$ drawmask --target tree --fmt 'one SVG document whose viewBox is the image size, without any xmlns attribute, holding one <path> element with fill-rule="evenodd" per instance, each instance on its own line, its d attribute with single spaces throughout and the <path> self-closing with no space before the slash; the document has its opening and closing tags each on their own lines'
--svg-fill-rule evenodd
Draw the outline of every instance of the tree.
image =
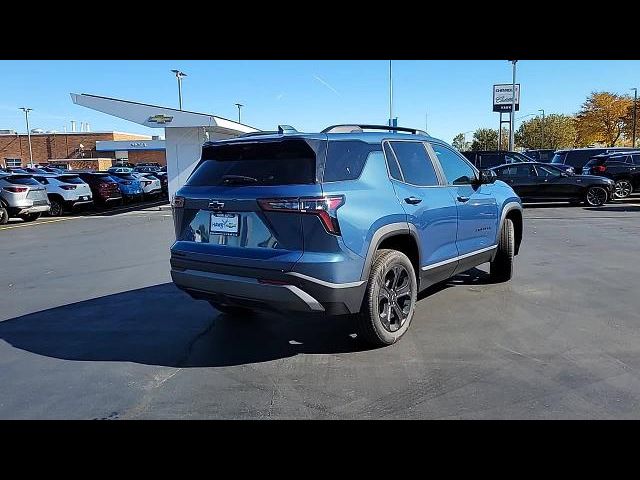
<svg viewBox="0 0 640 480">
<path fill-rule="evenodd" d="M 518 146 L 527 149 L 534 149 L 549 148 L 554 150 L 573 147 L 576 139 L 576 128 L 574 118 L 568 115 L 558 114 L 550 114 L 545 117 L 544 122 L 540 116 L 533 118 L 522 123 L 515 133 L 515 141 Z"/>
<path fill-rule="evenodd" d="M 583 105 L 576 118 L 576 128 L 580 143 L 591 143 L 595 141 L 604 143 L 608 146 L 614 146 L 620 140 L 624 130 L 629 109 L 633 102 L 628 96 L 622 96 L 608 92 L 592 92 Z"/>
<path fill-rule="evenodd" d="M 498 134 L 497 130 L 492 129 L 488 128 L 480 128 L 475 131 L 473 135 L 473 139 L 471 149 L 475 151 L 480 150 L 487 150 L 496 149 L 498 140 Z"/>
<path fill-rule="evenodd" d="M 631 142 L 633 141 L 633 122 L 634 108 L 633 101 L 632 97 L 629 97 L 631 101 L 624 118 L 625 118 L 624 122 L 623 133 L 624 137 Z M 640 139 L 640 100 L 638 100 L 636 107 L 636 144 L 638 143 L 638 139 Z M 631 144 L 630 142 L 630 146 L 636 146 Z"/>
<path fill-rule="evenodd" d="M 452 146 L 458 150 L 461 151 L 466 151 L 468 150 L 470 146 L 470 142 L 467 142 L 463 133 L 460 133 L 453 138 Z"/>
</svg>

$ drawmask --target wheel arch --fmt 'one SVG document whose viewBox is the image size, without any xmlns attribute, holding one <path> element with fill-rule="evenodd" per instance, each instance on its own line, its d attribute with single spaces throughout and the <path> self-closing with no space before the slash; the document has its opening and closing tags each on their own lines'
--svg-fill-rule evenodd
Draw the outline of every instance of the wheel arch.
<svg viewBox="0 0 640 480">
<path fill-rule="evenodd" d="M 515 249 L 514 254 L 518 255 L 523 236 L 523 210 L 521 204 L 518 202 L 509 202 L 503 206 L 499 227 L 497 232 L 496 245 L 498 242 L 499 236 L 503 226 L 505 219 L 509 218 L 513 222 L 515 238 Z"/>
<path fill-rule="evenodd" d="M 405 223 L 398 222 L 380 227 L 373 235 L 369 245 L 361 277 L 362 281 L 368 279 L 375 252 L 382 248 L 388 248 L 400 251 L 408 256 L 414 268 L 417 280 L 419 283 L 420 261 L 421 257 L 419 237 L 415 226 Z"/>
</svg>

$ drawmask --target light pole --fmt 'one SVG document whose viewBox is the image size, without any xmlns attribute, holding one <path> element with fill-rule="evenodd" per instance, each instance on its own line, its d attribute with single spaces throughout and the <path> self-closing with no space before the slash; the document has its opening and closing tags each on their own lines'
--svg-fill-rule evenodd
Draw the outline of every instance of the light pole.
<svg viewBox="0 0 640 480">
<path fill-rule="evenodd" d="M 29 154 L 30 162 L 29 164 L 30 168 L 33 168 L 32 145 L 31 144 L 30 132 L 28 116 L 29 112 L 33 110 L 30 108 L 25 107 L 21 107 L 20 110 L 23 110 L 25 114 L 26 126 L 28 137 Z"/>
<path fill-rule="evenodd" d="M 510 116 L 510 129 L 509 148 L 510 152 L 514 150 L 514 120 L 516 97 L 516 66 L 517 60 L 511 60 L 513 67 L 512 90 L 512 102 Z"/>
<path fill-rule="evenodd" d="M 170 71 L 175 74 L 178 83 L 179 103 L 179 110 L 182 110 L 182 90 L 181 86 L 182 78 L 187 76 L 188 75 L 183 72 L 175 69 Z"/>
<path fill-rule="evenodd" d="M 393 120 L 392 122 L 393 116 L 393 92 L 392 69 L 392 60 L 389 60 L 389 126 L 392 126 Z"/>
<path fill-rule="evenodd" d="M 538 111 L 542 112 L 541 134 L 542 137 L 541 148 L 544 149 L 545 142 L 544 135 L 544 129 L 545 117 L 545 113 L 544 109 L 539 109 Z"/>
<path fill-rule="evenodd" d="M 238 123 L 241 123 L 241 109 L 244 105 L 239 103 L 235 103 L 238 109 Z"/>
<path fill-rule="evenodd" d="M 637 98 L 637 88 L 634 87 L 634 88 L 629 89 L 634 91 L 634 95 L 633 116 L 633 126 L 632 139 L 634 149 L 636 145 L 636 120 Z"/>
</svg>

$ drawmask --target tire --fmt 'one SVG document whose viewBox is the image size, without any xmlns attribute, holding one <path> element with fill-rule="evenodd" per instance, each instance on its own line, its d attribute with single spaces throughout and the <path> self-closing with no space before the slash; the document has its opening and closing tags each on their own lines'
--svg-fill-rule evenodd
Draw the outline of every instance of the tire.
<svg viewBox="0 0 640 480">
<path fill-rule="evenodd" d="M 62 216 L 64 212 L 63 204 L 58 201 L 59 200 L 54 199 L 50 199 L 50 209 L 48 215 L 54 217 Z"/>
<path fill-rule="evenodd" d="M 28 222 L 34 221 L 41 217 L 41 213 L 33 213 L 31 214 L 27 214 L 18 216 L 23 220 L 23 221 Z"/>
<path fill-rule="evenodd" d="M 253 314 L 253 310 L 244 307 L 236 306 L 224 305 L 217 302 L 210 301 L 211 306 L 222 313 L 230 316 L 237 317 L 245 316 Z"/>
<path fill-rule="evenodd" d="M 408 329 L 414 315 L 417 296 L 417 282 L 414 268 L 407 255 L 395 250 L 383 249 L 376 252 L 371 269 L 361 311 L 357 316 L 360 335 L 365 342 L 376 347 L 388 346 L 398 341 Z"/>
<path fill-rule="evenodd" d="M 617 199 L 621 199 L 629 197 L 632 193 L 633 189 L 631 182 L 627 179 L 621 179 L 615 182 L 614 191 L 613 197 Z"/>
<path fill-rule="evenodd" d="M 592 186 L 587 189 L 585 196 L 585 201 L 587 205 L 597 207 L 604 205 L 608 201 L 608 196 L 607 192 L 603 187 L 597 186 Z"/>
<path fill-rule="evenodd" d="M 0 205 L 0 225 L 4 225 L 8 222 L 9 218 L 9 215 L 7 209 L 3 206 Z"/>
<path fill-rule="evenodd" d="M 512 220 L 507 217 L 504 222 L 500 232 L 500 238 L 495 258 L 490 264 L 490 276 L 492 281 L 497 282 L 504 282 L 509 280 L 513 277 L 513 272 L 515 248 L 515 239 L 514 226 Z"/>
</svg>

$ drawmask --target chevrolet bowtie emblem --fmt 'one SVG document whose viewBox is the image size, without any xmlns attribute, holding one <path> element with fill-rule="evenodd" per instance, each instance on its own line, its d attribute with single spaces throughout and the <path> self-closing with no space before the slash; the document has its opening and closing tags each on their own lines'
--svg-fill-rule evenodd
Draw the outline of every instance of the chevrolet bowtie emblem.
<svg viewBox="0 0 640 480">
<path fill-rule="evenodd" d="M 159 114 L 149 117 L 148 122 L 162 124 L 169 123 L 171 122 L 173 118 L 172 116 L 167 116 L 162 114 Z"/>
<path fill-rule="evenodd" d="M 217 201 L 213 201 L 208 204 L 209 208 L 213 210 L 220 210 L 224 207 L 224 203 L 222 202 Z"/>
</svg>

